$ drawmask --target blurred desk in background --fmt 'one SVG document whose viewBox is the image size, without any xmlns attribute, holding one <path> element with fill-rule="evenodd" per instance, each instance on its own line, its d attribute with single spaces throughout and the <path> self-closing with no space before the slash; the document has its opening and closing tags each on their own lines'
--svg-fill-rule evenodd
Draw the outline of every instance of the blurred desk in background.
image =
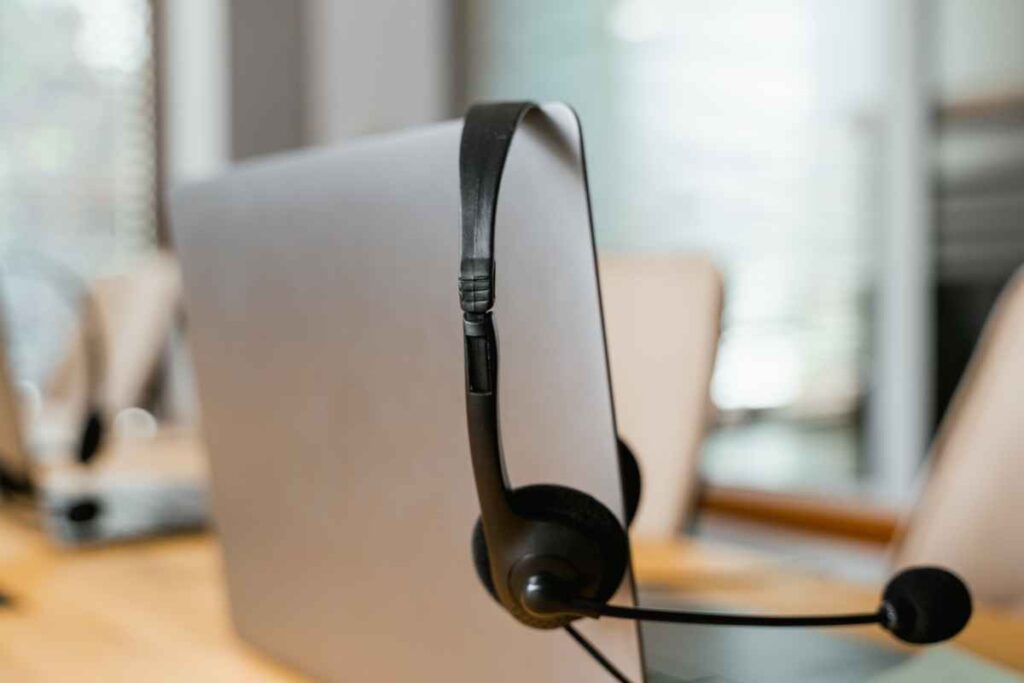
<svg viewBox="0 0 1024 683">
<path fill-rule="evenodd" d="M 243 644 L 230 630 L 217 541 L 209 534 L 151 540 L 103 548 L 70 551 L 54 548 L 40 533 L 5 514 L 0 517 L 0 589 L 11 596 L 13 603 L 0 609 L 0 680 L 35 681 L 70 680 L 234 680 L 293 681 L 304 680 Z M 861 609 L 878 599 L 874 591 L 799 573 L 757 555 L 695 541 L 635 544 L 636 575 L 645 588 L 660 589 L 697 601 L 768 611 L 827 611 L 835 609 Z M 1024 620 L 981 609 L 957 644 L 987 659 L 1024 670 Z M 854 630 L 851 637 L 867 637 L 893 644 L 882 632 L 869 628 Z"/>
<path fill-rule="evenodd" d="M 244 645 L 231 631 L 216 539 L 209 534 L 161 538 L 92 549 L 64 550 L 55 547 L 41 533 L 6 514 L 0 517 L 0 590 L 11 598 L 11 604 L 0 609 L 0 681 L 128 680 L 165 681 L 199 680 L 234 681 L 297 681 L 304 680 Z"/>
</svg>

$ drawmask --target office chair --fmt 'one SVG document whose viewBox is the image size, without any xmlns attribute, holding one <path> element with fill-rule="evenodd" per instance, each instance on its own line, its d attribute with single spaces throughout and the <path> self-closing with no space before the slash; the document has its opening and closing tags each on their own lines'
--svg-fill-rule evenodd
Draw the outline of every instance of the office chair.
<svg viewBox="0 0 1024 683">
<path fill-rule="evenodd" d="M 164 353 L 180 307 L 181 293 L 181 279 L 176 260 L 167 253 L 159 252 L 148 257 L 127 273 L 97 280 L 92 287 L 92 296 L 98 310 L 98 316 L 105 345 L 105 375 L 102 379 L 102 395 L 104 412 L 112 419 L 121 410 L 142 404 Z M 49 409 L 48 418 L 62 423 L 72 421 L 83 390 L 82 353 L 80 344 L 70 343 L 64 357 L 51 376 L 45 389 Z"/>
<path fill-rule="evenodd" d="M 917 564 L 942 564 L 958 572 L 969 583 L 978 599 L 1024 611 L 1024 420 L 1024 268 L 1005 288 L 993 309 L 933 445 L 932 469 L 921 499 L 901 530 L 894 545 L 894 563 L 899 567 Z"/>
<path fill-rule="evenodd" d="M 640 506 L 632 528 L 635 536 L 647 538 L 668 538 L 680 533 L 696 499 L 698 455 L 710 414 L 709 388 L 718 341 L 723 295 L 722 278 L 712 263 L 703 257 L 680 255 L 629 255 L 613 253 L 599 254 L 599 274 L 617 424 L 620 436 L 634 450 L 642 470 L 644 485 Z"/>
</svg>

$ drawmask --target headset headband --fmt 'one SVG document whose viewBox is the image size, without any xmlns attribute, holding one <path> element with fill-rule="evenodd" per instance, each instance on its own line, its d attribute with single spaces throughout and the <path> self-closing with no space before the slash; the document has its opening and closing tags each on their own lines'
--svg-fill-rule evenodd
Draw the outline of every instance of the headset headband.
<svg viewBox="0 0 1024 683">
<path fill-rule="evenodd" d="M 465 117 L 460 148 L 460 177 L 462 208 L 462 251 L 459 287 L 464 320 L 467 420 L 472 462 L 485 537 L 502 541 L 488 545 L 489 565 L 493 568 L 507 568 L 507 549 L 513 539 L 524 536 L 524 520 L 512 510 L 501 447 L 497 400 L 498 390 L 498 351 L 491 311 L 494 301 L 494 272 L 493 241 L 498 194 L 505 163 L 513 135 L 520 121 L 535 105 L 526 102 L 473 105 Z M 497 599 L 512 610 L 516 602 L 503 579 L 495 582 Z"/>
<path fill-rule="evenodd" d="M 494 306 L 494 263 L 493 252 L 495 220 L 498 194 L 507 155 L 517 126 L 530 110 L 537 108 L 533 102 L 503 102 L 471 106 L 465 117 L 460 148 L 460 182 L 462 209 L 462 250 L 459 286 L 462 309 L 466 314 L 483 314 Z"/>
</svg>

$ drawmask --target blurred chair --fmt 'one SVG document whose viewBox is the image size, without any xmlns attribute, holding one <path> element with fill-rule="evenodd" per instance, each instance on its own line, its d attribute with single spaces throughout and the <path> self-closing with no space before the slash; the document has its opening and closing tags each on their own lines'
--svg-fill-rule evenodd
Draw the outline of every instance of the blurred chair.
<svg viewBox="0 0 1024 683">
<path fill-rule="evenodd" d="M 680 532 L 695 500 L 698 455 L 709 414 L 709 387 L 718 340 L 723 293 L 721 277 L 709 260 L 695 256 L 601 254 L 599 272 L 617 424 L 620 435 L 635 451 L 643 474 L 643 492 L 640 507 L 632 528 L 635 536 L 649 538 L 670 537 Z"/>
<path fill-rule="evenodd" d="M 1024 269 L 1005 288 L 988 320 L 983 333 L 942 424 L 933 449 L 933 469 L 922 498 L 905 525 L 895 548 L 895 563 L 900 566 L 927 563 L 943 564 L 963 575 L 979 599 L 1024 610 L 1024 398 Z"/>
<path fill-rule="evenodd" d="M 103 356 L 101 386 L 101 406 L 109 419 L 123 409 L 141 405 L 160 362 L 168 347 L 181 300 L 181 278 L 176 260 L 168 253 L 158 252 L 145 259 L 128 272 L 96 281 L 91 290 L 100 329 L 99 340 Z M 65 356 L 52 375 L 45 392 L 51 419 L 60 420 L 64 429 L 76 430 L 86 391 L 85 351 L 81 340 L 84 321 L 77 330 Z"/>
</svg>

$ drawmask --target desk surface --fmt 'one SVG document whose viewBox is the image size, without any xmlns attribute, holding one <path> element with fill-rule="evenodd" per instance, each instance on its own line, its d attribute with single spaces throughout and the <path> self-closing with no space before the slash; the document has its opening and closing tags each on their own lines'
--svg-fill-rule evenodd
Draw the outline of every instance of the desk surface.
<svg viewBox="0 0 1024 683">
<path fill-rule="evenodd" d="M 143 680 L 294 681 L 302 679 L 242 644 L 230 631 L 216 541 L 210 534 L 171 538 L 85 551 L 57 550 L 34 530 L 6 517 L 0 517 L 0 589 L 12 595 L 13 604 L 0 610 L 0 680 Z M 638 544 L 634 548 L 637 576 L 644 585 L 683 593 L 689 599 L 771 610 L 818 611 L 861 609 L 878 598 L 873 591 L 784 569 L 761 556 L 693 541 Z M 986 658 L 1024 670 L 1024 620 L 981 609 L 957 644 Z M 854 636 L 890 640 L 873 628 L 854 630 Z"/>
</svg>

